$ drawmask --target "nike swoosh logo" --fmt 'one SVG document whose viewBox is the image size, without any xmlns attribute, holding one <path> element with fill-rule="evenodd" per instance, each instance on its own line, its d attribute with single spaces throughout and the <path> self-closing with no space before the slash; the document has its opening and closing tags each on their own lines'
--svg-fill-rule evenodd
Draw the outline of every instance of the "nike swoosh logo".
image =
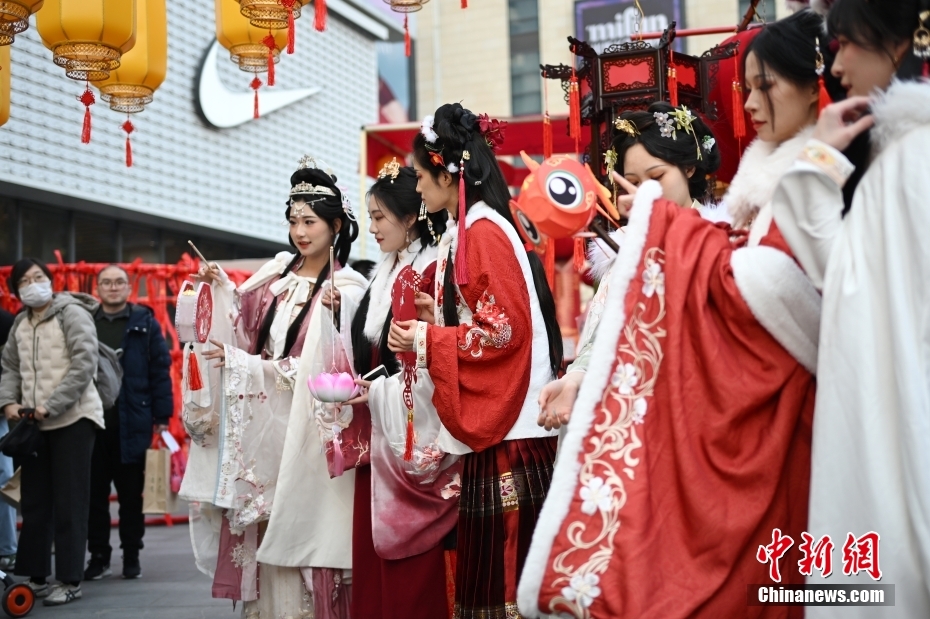
<svg viewBox="0 0 930 619">
<path fill-rule="evenodd" d="M 217 64 L 217 59 L 221 46 L 215 39 L 206 53 L 202 63 L 195 91 L 195 99 L 202 119 L 215 128 L 229 128 L 241 125 L 253 120 L 254 92 L 232 92 L 221 81 Z M 259 92 L 259 105 L 261 116 L 265 116 L 276 111 L 320 92 L 320 88 L 309 88 L 281 90 L 263 88 Z"/>
</svg>

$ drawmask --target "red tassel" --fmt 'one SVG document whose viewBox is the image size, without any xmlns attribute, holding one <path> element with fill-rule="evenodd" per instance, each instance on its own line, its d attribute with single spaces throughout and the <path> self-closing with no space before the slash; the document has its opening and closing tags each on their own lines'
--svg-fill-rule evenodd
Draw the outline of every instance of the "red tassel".
<svg viewBox="0 0 930 619">
<path fill-rule="evenodd" d="M 569 92 L 569 102 L 570 114 L 569 135 L 576 141 L 576 153 L 579 149 L 579 141 L 581 137 L 581 119 L 580 96 L 579 87 L 577 77 L 573 67 L 572 75 L 570 79 Z"/>
<path fill-rule="evenodd" d="M 738 140 L 746 137 L 745 115 L 742 86 L 738 80 L 734 80 L 732 87 L 732 95 L 733 115 L 732 120 L 734 135 Z"/>
<path fill-rule="evenodd" d="M 461 0 L 461 8 L 464 9 L 468 8 L 468 1 L 466 0 Z"/>
<path fill-rule="evenodd" d="M 120 126 L 127 133 L 126 144 L 126 167 L 132 167 L 133 161 L 130 137 L 130 135 L 134 130 L 134 126 L 128 117 L 127 120 Z"/>
<path fill-rule="evenodd" d="M 548 238 L 545 244 L 543 260 L 544 268 L 548 284 L 551 290 L 554 291 L 555 287 L 555 243 L 553 239 Z"/>
<path fill-rule="evenodd" d="M 404 20 L 404 25 L 405 47 L 405 53 L 406 57 L 410 57 L 411 53 L 411 41 L 408 26 L 408 17 L 405 13 Z"/>
<path fill-rule="evenodd" d="M 922 72 L 922 76 L 925 78 L 930 78 L 930 60 L 925 60 L 923 64 Z"/>
<path fill-rule="evenodd" d="M 543 121 L 543 156 L 547 159 L 551 157 L 553 153 L 553 134 L 551 122 L 548 112 L 546 112 Z"/>
<path fill-rule="evenodd" d="M 287 39 L 287 54 L 293 54 L 295 50 L 295 21 L 293 12 L 295 0 L 279 0 L 284 7 L 288 10 Z"/>
<path fill-rule="evenodd" d="M 318 31 L 324 31 L 326 26 L 327 10 L 326 0 L 314 0 L 315 4 L 315 11 L 314 28 Z"/>
<path fill-rule="evenodd" d="M 268 78 L 267 80 L 268 86 L 275 86 L 275 72 L 274 51 L 277 49 L 275 40 L 273 35 L 270 33 L 264 37 L 262 41 L 264 45 L 268 48 L 267 65 Z"/>
<path fill-rule="evenodd" d="M 260 116 L 259 111 L 259 101 L 258 90 L 263 84 L 261 80 L 256 76 L 251 80 L 250 86 L 254 91 L 254 101 L 253 118 L 257 120 Z"/>
<path fill-rule="evenodd" d="M 193 350 L 193 346 L 190 347 L 188 355 L 188 390 L 192 392 L 201 390 L 203 386 L 202 378 L 197 357 Z"/>
<path fill-rule="evenodd" d="M 584 237 L 574 237 L 573 263 L 573 267 L 577 273 L 583 272 L 585 266 L 586 256 L 586 245 Z"/>
<path fill-rule="evenodd" d="M 407 423 L 405 444 L 405 448 L 403 456 L 403 461 L 410 462 L 413 458 L 414 427 L 413 424 L 413 409 L 408 409 Z"/>
<path fill-rule="evenodd" d="M 678 92 L 677 71 L 673 62 L 674 52 L 670 50 L 669 55 L 668 80 L 668 86 L 670 103 L 673 107 L 677 107 L 679 103 L 678 96 Z"/>
<path fill-rule="evenodd" d="M 82 129 L 81 142 L 85 144 L 89 143 L 91 138 L 91 121 L 90 106 L 95 104 L 95 97 L 88 84 L 86 89 L 78 99 L 85 107 L 85 112 Z"/>
<path fill-rule="evenodd" d="M 468 284 L 466 249 L 466 201 L 464 161 L 460 161 L 459 197 L 457 219 L 458 217 L 458 241 L 455 259 L 455 278 L 458 285 Z"/>
<path fill-rule="evenodd" d="M 832 103 L 832 100 L 826 88 L 824 77 L 821 75 L 819 79 L 819 93 L 818 114 L 823 111 L 826 107 Z"/>
</svg>

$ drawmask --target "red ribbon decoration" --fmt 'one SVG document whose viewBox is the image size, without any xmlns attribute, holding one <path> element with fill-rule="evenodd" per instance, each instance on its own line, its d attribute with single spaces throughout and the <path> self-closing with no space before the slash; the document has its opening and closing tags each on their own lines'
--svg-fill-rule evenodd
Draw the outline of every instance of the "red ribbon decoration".
<svg viewBox="0 0 930 619">
<path fill-rule="evenodd" d="M 91 138 L 91 121 L 90 106 L 96 103 L 93 91 L 90 88 L 88 83 L 85 91 L 78 99 L 85 107 L 85 112 L 83 122 L 81 137 L 81 142 L 85 144 L 89 143 Z"/>
<path fill-rule="evenodd" d="M 127 120 L 120 126 L 127 134 L 125 146 L 126 156 L 126 167 L 132 167 L 133 163 L 133 158 L 131 146 L 130 135 L 134 130 L 135 128 L 130 119 L 127 116 Z"/>
</svg>

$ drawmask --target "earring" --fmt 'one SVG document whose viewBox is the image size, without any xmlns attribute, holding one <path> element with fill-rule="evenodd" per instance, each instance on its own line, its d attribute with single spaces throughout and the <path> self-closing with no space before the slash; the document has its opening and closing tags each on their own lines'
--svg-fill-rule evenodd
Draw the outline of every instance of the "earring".
<svg viewBox="0 0 930 619">
<path fill-rule="evenodd" d="M 426 219 L 429 232 L 432 237 L 438 242 L 440 238 L 440 237 L 441 236 L 436 234 L 433 226 L 432 220 L 427 217 Z"/>
<path fill-rule="evenodd" d="M 420 221 L 426 220 L 428 219 L 427 215 L 427 211 L 425 201 L 421 200 L 421 202 L 418 219 Z"/>
</svg>

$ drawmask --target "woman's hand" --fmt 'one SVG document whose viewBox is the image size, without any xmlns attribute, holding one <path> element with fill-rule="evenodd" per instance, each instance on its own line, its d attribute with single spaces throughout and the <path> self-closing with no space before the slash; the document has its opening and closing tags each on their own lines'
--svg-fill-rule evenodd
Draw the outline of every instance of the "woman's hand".
<svg viewBox="0 0 930 619">
<path fill-rule="evenodd" d="M 321 302 L 326 308 L 331 310 L 335 313 L 340 312 L 341 302 L 341 295 L 340 291 L 329 286 L 327 286 L 323 293 L 321 300 Z"/>
<path fill-rule="evenodd" d="M 540 391 L 539 402 L 541 411 L 538 420 L 538 425 L 542 426 L 547 430 L 557 429 L 568 424 L 575 401 L 577 397 L 581 382 L 584 376 L 584 372 L 571 372 L 560 379 L 549 383 Z"/>
<path fill-rule="evenodd" d="M 367 404 L 369 400 L 368 391 L 372 382 L 361 379 L 355 379 L 355 383 L 361 387 L 361 393 L 356 397 L 341 404 L 346 405 Z"/>
<path fill-rule="evenodd" d="M 213 367 L 220 368 L 225 366 L 225 349 L 223 344 L 215 340 L 211 339 L 209 342 L 218 348 L 209 350 L 203 352 L 204 359 L 211 361 L 217 361 Z"/>
<path fill-rule="evenodd" d="M 37 406 L 35 409 L 34 416 L 36 420 L 41 420 L 45 419 L 49 417 L 49 413 L 47 409 L 43 406 Z"/>
<path fill-rule="evenodd" d="M 413 351 L 415 346 L 415 334 L 418 320 L 410 320 L 392 323 L 388 337 L 388 348 L 393 352 L 400 353 Z"/>
<path fill-rule="evenodd" d="M 618 195 L 616 205 L 619 212 L 622 217 L 628 217 L 630 209 L 631 209 L 637 193 L 638 188 L 622 176 L 612 170 L 611 175 L 613 181 L 627 192 L 625 195 Z"/>
<path fill-rule="evenodd" d="M 872 115 L 867 113 L 871 101 L 869 97 L 858 96 L 827 106 L 821 114 L 812 137 L 840 151 L 845 150 L 858 135 L 871 128 L 874 124 L 874 119 Z"/>
<path fill-rule="evenodd" d="M 19 420 L 21 417 L 19 411 L 23 408 L 22 405 L 14 403 L 5 405 L 3 409 L 3 413 L 7 420 Z"/>
<path fill-rule="evenodd" d="M 417 317 L 419 321 L 427 322 L 429 324 L 435 324 L 435 302 L 432 296 L 424 292 L 417 292 L 415 299 L 415 304 L 417 311 Z"/>
<path fill-rule="evenodd" d="M 222 278 L 219 266 L 215 263 L 210 263 L 206 264 L 202 264 L 197 274 L 196 280 L 208 283 L 217 282 L 221 282 Z"/>
</svg>

